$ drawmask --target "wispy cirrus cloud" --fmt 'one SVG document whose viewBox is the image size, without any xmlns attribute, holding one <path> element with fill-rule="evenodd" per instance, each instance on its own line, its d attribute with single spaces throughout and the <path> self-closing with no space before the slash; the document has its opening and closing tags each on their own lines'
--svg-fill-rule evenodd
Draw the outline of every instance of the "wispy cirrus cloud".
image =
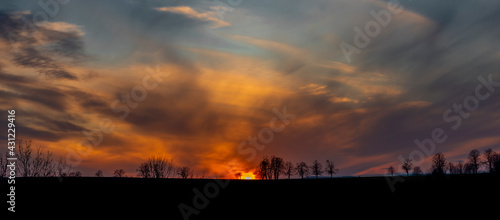
<svg viewBox="0 0 500 220">
<path fill-rule="evenodd" d="M 173 7 L 163 7 L 155 8 L 156 10 L 164 12 L 168 12 L 172 13 L 181 14 L 193 19 L 204 21 L 212 22 L 213 24 L 212 28 L 217 28 L 226 26 L 230 26 L 231 24 L 225 21 L 219 19 L 216 11 L 208 11 L 201 13 L 196 11 L 192 8 L 188 6 L 175 6 Z"/>
<path fill-rule="evenodd" d="M 78 62 L 86 57 L 83 47 L 82 37 L 83 33 L 77 26 L 61 22 L 49 22 L 37 24 L 27 23 L 25 22 L 33 19 L 33 15 L 28 11 L 21 12 L 11 12 L 13 13 L 0 12 L 0 17 L 2 21 L 0 24 L 0 39 L 9 52 L 2 54 L 19 66 L 35 69 L 38 73 L 50 78 L 74 80 L 78 79 L 77 75 L 68 71 L 65 67 L 69 65 L 69 62 Z M 30 24 L 31 30 L 25 27 Z"/>
</svg>

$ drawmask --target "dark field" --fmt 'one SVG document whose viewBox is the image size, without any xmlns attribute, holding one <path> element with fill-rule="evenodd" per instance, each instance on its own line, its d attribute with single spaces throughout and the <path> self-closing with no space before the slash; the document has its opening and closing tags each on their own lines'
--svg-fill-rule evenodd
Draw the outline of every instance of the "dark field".
<svg viewBox="0 0 500 220">
<path fill-rule="evenodd" d="M 83 214 L 88 215 L 125 215 L 137 213 L 146 216 L 154 215 L 165 216 L 165 219 L 183 219 L 178 205 L 182 203 L 199 213 L 191 215 L 189 219 L 232 219 L 245 218 L 266 219 L 305 216 L 312 217 L 345 215 L 382 215 L 393 212 L 409 212 L 422 214 L 428 211 L 436 211 L 444 213 L 469 210 L 483 214 L 487 213 L 490 207 L 500 207 L 500 177 L 486 175 L 470 175 L 435 177 L 431 176 L 405 177 L 405 182 L 396 184 L 396 190 L 392 193 L 385 177 L 374 177 L 264 181 L 256 180 L 220 180 L 219 184 L 215 180 L 189 179 L 154 179 L 77 177 L 60 179 L 56 178 L 16 178 L 16 215 L 37 213 L 38 216 L 62 216 Z M 2 188 L 4 212 L 7 208 L 6 204 L 7 196 L 6 179 L 2 179 Z M 196 193 L 192 189 L 198 189 L 203 196 L 197 195 L 196 205 L 192 203 Z M 203 191 L 206 185 L 208 189 L 208 195 Z M 351 208 L 360 211 L 353 214 Z"/>
</svg>

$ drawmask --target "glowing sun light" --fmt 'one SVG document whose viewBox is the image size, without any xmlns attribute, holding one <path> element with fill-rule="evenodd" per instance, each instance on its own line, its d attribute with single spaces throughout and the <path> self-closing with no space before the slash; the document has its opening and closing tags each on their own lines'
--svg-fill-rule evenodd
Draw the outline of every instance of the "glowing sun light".
<svg viewBox="0 0 500 220">
<path fill-rule="evenodd" d="M 242 179 L 248 180 L 249 179 L 255 179 L 255 177 L 253 173 L 254 172 L 249 172 L 247 173 L 242 173 Z"/>
</svg>

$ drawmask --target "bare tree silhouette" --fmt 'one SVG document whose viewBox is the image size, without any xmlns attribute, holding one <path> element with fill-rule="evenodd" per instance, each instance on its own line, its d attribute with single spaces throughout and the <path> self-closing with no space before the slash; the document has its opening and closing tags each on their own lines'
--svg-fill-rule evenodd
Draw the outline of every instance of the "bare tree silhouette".
<svg viewBox="0 0 500 220">
<path fill-rule="evenodd" d="M 181 178 L 186 179 L 187 179 L 187 178 L 190 174 L 190 168 L 185 166 L 183 167 L 181 167 L 177 169 L 177 173 L 180 177 L 181 175 Z"/>
<path fill-rule="evenodd" d="M 301 176 L 302 180 L 304 177 L 304 176 L 308 176 L 309 172 L 309 167 L 305 162 L 301 162 L 296 164 L 296 170 L 298 175 Z"/>
<path fill-rule="evenodd" d="M 393 166 L 390 166 L 388 169 L 388 173 L 392 174 L 390 175 L 393 176 L 394 175 L 395 169 Z"/>
<path fill-rule="evenodd" d="M 140 177 L 147 178 L 151 178 L 152 176 L 152 169 L 149 162 L 143 162 L 145 163 L 141 163 L 138 169 L 137 168 L 139 178 Z"/>
<path fill-rule="evenodd" d="M 57 162 L 56 171 L 56 175 L 60 177 L 64 177 L 68 175 L 67 174 L 71 172 L 72 168 L 72 166 L 67 164 L 66 161 L 61 158 L 60 157 L 58 164 Z"/>
<path fill-rule="evenodd" d="M 72 177 L 81 177 L 81 175 L 82 175 L 80 171 L 78 171 L 74 172 L 69 173 L 69 175 L 67 176 Z"/>
<path fill-rule="evenodd" d="M 31 157 L 32 151 L 31 146 L 33 141 L 29 140 L 25 140 L 21 139 L 18 141 L 17 148 L 17 154 L 19 171 L 19 175 L 23 177 L 26 177 L 31 176 L 31 171 L 32 163 L 31 164 L 32 155 Z"/>
<path fill-rule="evenodd" d="M 451 174 L 458 174 L 458 170 L 456 165 L 452 162 L 449 162 L 447 165 L 447 169 L 450 175 Z"/>
<path fill-rule="evenodd" d="M 284 169 L 284 175 L 286 175 L 290 180 L 290 178 L 294 173 L 294 166 L 290 161 L 286 161 L 288 162 L 285 162 Z"/>
<path fill-rule="evenodd" d="M 316 160 L 315 160 L 312 165 L 311 168 L 313 175 L 317 176 L 316 177 L 316 178 L 323 173 L 322 167 L 321 163 Z"/>
<path fill-rule="evenodd" d="M 464 166 L 464 174 L 474 174 L 474 165 L 472 163 L 468 162 L 466 162 Z"/>
<path fill-rule="evenodd" d="M 267 167 L 267 171 L 266 172 L 267 176 L 266 178 L 270 180 L 274 179 L 273 178 L 273 172 L 271 166 L 271 160 L 268 161 L 269 163 Z"/>
<path fill-rule="evenodd" d="M 335 168 L 335 164 L 331 161 L 330 160 L 326 160 L 326 163 L 325 172 L 331 175 L 329 176 L 332 178 L 334 174 L 336 174 L 338 171 L 339 170 Z"/>
<path fill-rule="evenodd" d="M 413 169 L 413 175 L 418 176 L 423 174 L 423 172 L 419 166 L 415 166 Z"/>
<path fill-rule="evenodd" d="M 17 159 L 19 161 L 15 164 L 18 165 L 19 175 L 23 177 L 42 177 L 61 176 L 65 176 L 69 174 L 71 170 L 71 166 L 66 165 L 66 161 L 60 158 L 59 163 L 54 162 L 53 153 L 48 150 L 44 151 L 41 146 L 36 146 L 35 150 L 32 149 L 32 141 L 28 139 L 19 139 L 16 147 L 17 153 Z"/>
<path fill-rule="evenodd" d="M 56 171 L 56 167 L 54 163 L 53 162 L 53 157 L 52 159 L 53 154 L 49 151 L 48 150 L 44 153 L 41 147 L 42 146 L 37 146 L 32 162 L 32 169 L 31 173 L 33 177 L 39 177 L 37 176 L 47 177 L 55 175 Z"/>
<path fill-rule="evenodd" d="M 493 173 L 493 163 L 495 159 L 496 155 L 496 154 L 491 148 L 484 151 L 484 157 L 488 167 L 488 171 L 489 173 Z"/>
<path fill-rule="evenodd" d="M 154 156 L 148 160 L 152 169 L 153 178 L 168 178 L 170 175 L 174 166 L 173 164 L 173 160 L 171 158 L 170 162 L 165 156 Z"/>
<path fill-rule="evenodd" d="M 443 153 L 439 152 L 439 153 L 434 154 L 432 161 L 432 165 L 431 170 L 432 174 L 437 175 L 444 175 L 445 173 L 446 164 L 446 160 Z"/>
<path fill-rule="evenodd" d="M 174 167 L 173 161 L 171 158 L 169 161 L 167 157 L 162 155 L 157 155 L 159 156 L 153 156 L 149 158 L 146 162 L 140 164 L 139 168 L 137 169 L 139 178 L 140 177 L 147 178 L 168 178 L 171 174 L 172 171 Z"/>
<path fill-rule="evenodd" d="M 464 172 L 464 165 L 463 161 L 459 161 L 457 165 L 456 166 L 456 170 L 457 174 L 463 174 Z"/>
<path fill-rule="evenodd" d="M 114 176 L 117 177 L 124 177 L 125 175 L 125 171 L 122 169 L 118 169 L 114 171 Z"/>
<path fill-rule="evenodd" d="M 494 153 L 493 156 L 493 172 L 497 174 L 498 175 L 500 175 L 500 154 L 498 153 Z"/>
<path fill-rule="evenodd" d="M 284 160 L 280 157 L 272 156 L 270 166 L 270 170 L 275 180 L 277 180 L 279 179 L 279 175 L 283 173 L 284 171 Z"/>
<path fill-rule="evenodd" d="M 242 173 L 241 172 L 237 172 L 235 175 L 235 176 L 237 179 L 241 179 L 242 175 Z"/>
<path fill-rule="evenodd" d="M 95 174 L 96 177 L 103 177 L 103 171 L 102 170 L 98 170 Z"/>
<path fill-rule="evenodd" d="M 473 174 L 477 174 L 479 170 L 481 163 L 480 156 L 480 152 L 476 149 L 473 150 L 472 149 L 468 156 L 468 158 L 472 171 Z"/>
<path fill-rule="evenodd" d="M 413 165 L 411 161 L 413 160 L 409 159 L 406 159 L 402 165 L 402 169 L 405 170 L 405 171 L 407 175 L 408 177 L 409 175 L 409 171 L 412 169 Z"/>
<path fill-rule="evenodd" d="M 258 177 L 263 180 L 268 178 L 269 177 L 270 163 L 269 159 L 266 157 L 264 157 L 262 161 L 259 164 L 256 172 Z"/>
</svg>

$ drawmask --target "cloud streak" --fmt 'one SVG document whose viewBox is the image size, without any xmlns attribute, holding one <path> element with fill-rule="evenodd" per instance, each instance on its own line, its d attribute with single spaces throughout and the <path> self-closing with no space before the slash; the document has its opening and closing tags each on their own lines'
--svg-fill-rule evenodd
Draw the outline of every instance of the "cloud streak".
<svg viewBox="0 0 500 220">
<path fill-rule="evenodd" d="M 175 7 L 163 7 L 155 8 L 156 10 L 164 12 L 168 12 L 172 13 L 181 14 L 193 19 L 204 21 L 212 22 L 213 24 L 212 28 L 217 28 L 231 25 L 228 22 L 221 20 L 217 17 L 217 12 L 213 11 L 209 11 L 202 13 L 200 13 L 188 6 L 177 6 Z"/>
</svg>

